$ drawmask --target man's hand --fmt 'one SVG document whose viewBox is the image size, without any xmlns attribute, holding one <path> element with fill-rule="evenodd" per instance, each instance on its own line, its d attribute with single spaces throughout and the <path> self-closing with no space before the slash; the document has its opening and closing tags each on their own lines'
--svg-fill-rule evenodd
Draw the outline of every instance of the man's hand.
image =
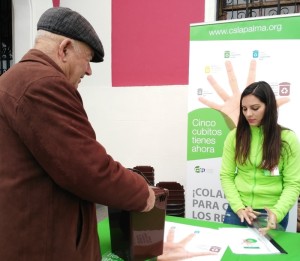
<svg viewBox="0 0 300 261">
<path fill-rule="evenodd" d="M 153 190 L 150 186 L 148 186 L 149 194 L 147 201 L 147 204 L 145 208 L 142 212 L 147 212 L 149 211 L 154 207 L 156 198 L 155 195 L 154 191 Z"/>
</svg>

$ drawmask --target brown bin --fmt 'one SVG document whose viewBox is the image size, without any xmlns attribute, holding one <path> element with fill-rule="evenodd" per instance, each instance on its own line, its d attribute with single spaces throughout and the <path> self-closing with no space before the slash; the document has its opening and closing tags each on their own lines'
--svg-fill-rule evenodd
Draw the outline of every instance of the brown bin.
<svg viewBox="0 0 300 261">
<path fill-rule="evenodd" d="M 168 190 L 163 188 L 156 187 L 152 187 L 156 196 L 156 200 L 154 208 L 148 212 L 125 211 L 111 208 L 108 208 L 108 212 L 110 228 L 111 242 L 111 249 L 114 254 L 127 261 L 143 261 L 147 259 L 155 258 L 163 253 L 164 229 L 166 210 L 166 205 L 168 194 Z"/>
</svg>

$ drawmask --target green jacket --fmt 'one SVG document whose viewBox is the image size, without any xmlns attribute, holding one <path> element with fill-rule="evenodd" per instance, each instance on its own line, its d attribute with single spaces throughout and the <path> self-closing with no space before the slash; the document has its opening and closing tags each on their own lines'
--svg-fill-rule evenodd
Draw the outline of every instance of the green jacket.
<svg viewBox="0 0 300 261">
<path fill-rule="evenodd" d="M 251 127 L 252 138 L 251 142 L 250 159 L 246 164 L 242 165 L 236 163 L 235 159 L 236 129 L 233 129 L 226 138 L 224 145 L 220 175 L 222 187 L 224 191 L 226 198 L 235 213 L 240 209 L 250 206 L 254 209 L 263 209 L 268 206 L 276 215 L 279 223 L 293 206 L 298 198 L 300 191 L 300 149 L 299 142 L 295 133 L 290 130 L 283 130 L 281 136 L 290 146 L 291 151 L 286 152 L 281 156 L 278 167 L 279 171 L 276 175 L 272 175 L 269 171 L 259 168 L 262 157 L 262 151 L 263 135 L 261 127 Z"/>
</svg>

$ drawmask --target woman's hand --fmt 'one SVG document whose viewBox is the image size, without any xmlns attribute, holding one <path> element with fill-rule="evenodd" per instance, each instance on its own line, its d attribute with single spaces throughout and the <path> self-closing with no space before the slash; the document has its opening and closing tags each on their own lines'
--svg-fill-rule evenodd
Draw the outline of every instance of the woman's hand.
<svg viewBox="0 0 300 261">
<path fill-rule="evenodd" d="M 267 227 L 261 228 L 259 230 L 260 233 L 264 235 L 267 234 L 268 231 L 272 229 L 276 229 L 277 225 L 277 218 L 275 214 L 268 208 L 265 208 L 265 211 L 266 209 L 268 215 L 267 222 Z"/>
<path fill-rule="evenodd" d="M 240 218 L 241 222 L 247 221 L 246 222 L 250 225 L 252 225 L 254 219 L 255 220 L 259 215 L 263 214 L 262 213 L 255 211 L 250 207 L 246 207 L 246 208 L 238 210 L 237 213 L 237 214 Z M 267 212 L 267 217 L 268 215 L 267 222 L 267 226 L 265 227 L 259 228 L 259 232 L 263 235 L 267 234 L 268 231 L 272 229 L 276 229 L 277 225 L 277 218 L 275 214 L 268 208 L 264 208 Z"/>
<path fill-rule="evenodd" d="M 257 216 L 261 213 L 256 211 L 254 211 L 251 207 L 247 207 L 242 209 L 241 209 L 237 211 L 237 215 L 238 215 L 241 221 L 242 222 L 246 221 L 249 225 L 252 225 L 253 220 L 257 218 Z"/>
</svg>

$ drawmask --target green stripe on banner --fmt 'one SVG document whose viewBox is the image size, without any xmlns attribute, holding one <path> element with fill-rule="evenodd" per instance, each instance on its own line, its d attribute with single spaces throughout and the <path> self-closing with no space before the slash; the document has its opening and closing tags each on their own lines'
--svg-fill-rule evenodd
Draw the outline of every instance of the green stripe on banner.
<svg viewBox="0 0 300 261">
<path fill-rule="evenodd" d="M 279 16 L 268 18 L 269 17 L 250 19 L 245 19 L 240 21 L 234 20 L 223 22 L 219 22 L 212 24 L 192 24 L 190 28 L 190 40 L 192 41 L 211 40 L 209 41 L 218 40 L 255 40 L 294 39 L 300 39 L 300 28 L 294 25 L 300 23 L 300 15 L 286 16 Z"/>
</svg>

